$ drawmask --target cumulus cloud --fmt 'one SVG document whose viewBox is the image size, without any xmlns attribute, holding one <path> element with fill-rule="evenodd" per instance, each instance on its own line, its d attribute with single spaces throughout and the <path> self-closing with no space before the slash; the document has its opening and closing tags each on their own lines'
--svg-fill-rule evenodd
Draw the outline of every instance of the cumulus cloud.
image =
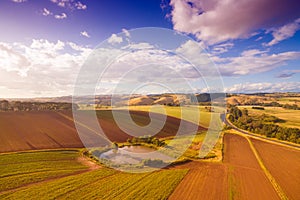
<svg viewBox="0 0 300 200">
<path fill-rule="evenodd" d="M 265 92 L 288 92 L 286 91 L 293 92 L 299 92 L 300 90 L 300 82 L 283 82 L 277 83 L 263 82 L 261 83 L 246 83 L 236 84 L 227 88 L 225 88 L 225 92 L 232 93 L 246 93 Z"/>
<path fill-rule="evenodd" d="M 54 16 L 56 19 L 61 19 L 59 20 L 63 19 L 67 18 L 67 17 L 66 13 L 61 13 L 60 15 L 58 14 Z"/>
<path fill-rule="evenodd" d="M 74 86 L 74 80 L 76 80 L 77 73 L 80 67 L 92 50 L 92 49 L 75 44 L 61 41 L 52 42 L 47 40 L 41 39 L 38 40 L 34 39 L 29 46 L 19 43 L 0 43 L 0 83 L 4 88 L 0 89 L 3 96 L 19 95 L 30 96 L 51 96 L 71 94 Z"/>
<path fill-rule="evenodd" d="M 45 16 L 52 15 L 53 13 L 49 10 L 46 8 L 45 7 L 42 11 L 42 15 Z"/>
<path fill-rule="evenodd" d="M 300 18 L 299 18 L 294 21 L 295 22 L 289 23 L 287 24 L 274 30 L 272 33 L 273 37 L 273 41 L 272 39 L 268 44 L 267 42 L 267 46 L 271 46 L 276 44 L 283 40 L 287 39 L 293 36 L 296 32 L 296 31 L 300 29 Z"/>
<path fill-rule="evenodd" d="M 108 40 L 109 43 L 113 44 L 117 44 L 123 42 L 123 41 L 122 37 L 117 36 L 116 34 L 112 34 L 110 38 Z"/>
<path fill-rule="evenodd" d="M 170 0 L 170 6 L 172 7 L 171 16 L 173 24 L 175 30 L 186 33 L 193 34 L 199 39 L 209 44 L 214 44 L 237 38 L 247 38 L 253 35 L 258 30 L 281 26 L 292 21 L 300 17 L 299 6 L 299 0 L 288 0 L 284 1 L 280 0 L 245 0 L 241 1 L 231 0 L 201 0 L 203 1 L 195 0 Z"/>
<path fill-rule="evenodd" d="M 80 35 L 85 37 L 90 38 L 90 36 L 87 31 L 83 31 L 79 33 L 81 34 Z"/>
</svg>

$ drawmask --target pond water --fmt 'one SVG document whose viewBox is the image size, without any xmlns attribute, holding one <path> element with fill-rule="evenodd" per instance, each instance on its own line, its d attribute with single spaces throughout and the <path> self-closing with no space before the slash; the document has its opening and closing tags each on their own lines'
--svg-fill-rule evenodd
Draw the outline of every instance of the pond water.
<svg viewBox="0 0 300 200">
<path fill-rule="evenodd" d="M 113 149 L 103 153 L 100 156 L 101 159 L 106 159 L 116 164 L 138 164 L 142 162 L 142 160 L 147 159 L 157 159 L 161 160 L 165 162 L 169 162 L 175 159 L 171 157 L 156 150 L 155 149 L 143 146 L 124 146 L 126 147 L 118 148 L 118 150 Z"/>
</svg>

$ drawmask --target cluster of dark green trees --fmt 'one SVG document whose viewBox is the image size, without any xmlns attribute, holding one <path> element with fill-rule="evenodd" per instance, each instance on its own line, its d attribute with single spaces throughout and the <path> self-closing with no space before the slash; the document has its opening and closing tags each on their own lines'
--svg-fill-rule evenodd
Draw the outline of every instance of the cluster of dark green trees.
<svg viewBox="0 0 300 200">
<path fill-rule="evenodd" d="M 300 129 L 296 128 L 290 128 L 278 126 L 276 123 L 284 122 L 285 121 L 274 116 L 263 114 L 264 115 L 254 116 L 249 116 L 248 114 L 248 110 L 246 109 L 241 110 L 235 106 L 230 108 L 229 112 L 229 116 L 228 118 L 233 124 L 239 128 L 255 133 L 267 136 L 267 137 L 276 138 L 280 140 L 283 140 L 295 143 L 300 144 Z"/>
<path fill-rule="evenodd" d="M 167 145 L 165 143 L 165 142 L 158 139 L 154 137 L 150 136 L 145 136 L 141 137 L 136 137 L 127 139 L 127 142 L 132 144 L 132 145 L 144 143 L 148 144 L 152 144 L 159 147 Z"/>
<path fill-rule="evenodd" d="M 254 102 L 252 103 L 246 103 L 243 105 L 254 105 L 266 107 L 281 107 L 287 109 L 296 110 L 300 110 L 300 106 L 299 108 L 297 104 L 281 104 L 277 102 L 273 102 L 263 103 Z"/>
</svg>

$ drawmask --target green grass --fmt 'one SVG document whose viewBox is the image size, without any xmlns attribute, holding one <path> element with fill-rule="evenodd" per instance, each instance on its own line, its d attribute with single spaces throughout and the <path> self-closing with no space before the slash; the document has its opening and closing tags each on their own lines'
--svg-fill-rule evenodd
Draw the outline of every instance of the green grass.
<svg viewBox="0 0 300 200">
<path fill-rule="evenodd" d="M 84 173 L 77 175 L 66 177 L 51 181 L 47 182 L 39 183 L 35 185 L 28 187 L 23 188 L 16 191 L 4 193 L 0 195 L 0 199 L 21 199 L 19 198 L 26 199 L 55 199 L 67 193 L 78 189 L 83 187 L 92 182 L 98 181 L 104 177 L 114 174 L 117 171 L 110 169 L 100 169 L 100 170 Z"/>
<path fill-rule="evenodd" d="M 244 108 L 248 109 L 249 113 L 250 116 L 266 114 L 275 116 L 285 121 L 285 122 L 276 123 L 277 125 L 285 127 L 296 128 L 300 128 L 300 110 L 291 110 L 278 107 L 265 107 L 264 106 L 265 110 L 262 110 L 252 109 L 252 106 L 239 106 L 240 108 Z"/>
<path fill-rule="evenodd" d="M 38 184 L 12 192 L 7 192 L 0 195 L 1 200 L 2 199 L 74 199 L 78 198 L 83 199 L 142 199 L 167 199 L 168 197 L 186 174 L 188 170 L 164 170 L 146 174 L 144 173 L 131 174 L 127 173 L 121 173 L 111 169 L 103 168 L 98 170 L 82 174 L 76 175 Z"/>
<path fill-rule="evenodd" d="M 88 168 L 75 160 L 79 155 L 79 151 L 38 151 L 36 152 L 25 152 L 21 153 L 1 154 L 0 157 L 0 192 L 6 190 L 17 188 L 27 184 L 34 183 L 48 179 L 58 177 L 64 176 L 76 173 L 87 169 Z"/>
</svg>

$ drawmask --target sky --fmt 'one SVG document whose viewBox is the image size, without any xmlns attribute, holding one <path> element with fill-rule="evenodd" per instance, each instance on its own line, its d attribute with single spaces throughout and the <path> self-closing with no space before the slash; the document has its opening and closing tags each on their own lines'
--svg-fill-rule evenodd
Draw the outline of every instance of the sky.
<svg viewBox="0 0 300 200">
<path fill-rule="evenodd" d="M 204 51 L 214 65 L 207 66 L 207 70 L 218 70 L 223 83 L 225 92 L 249 93 L 260 92 L 300 92 L 300 2 L 296 0 L 225 0 L 103 0 L 99 1 L 91 0 L 0 0 L 0 98 L 29 97 L 48 97 L 72 95 L 78 74 L 91 53 L 106 41 L 117 46 L 125 41 L 144 49 L 144 54 L 137 53 L 127 58 L 139 63 L 145 62 L 150 55 L 159 60 L 165 53 L 156 49 L 147 54 L 145 49 L 149 49 L 150 42 L 161 35 L 151 35 L 147 42 L 137 42 L 139 37 L 144 38 L 148 37 L 147 32 L 142 33 L 138 36 L 133 36 L 135 29 L 145 27 L 154 27 L 170 29 L 179 34 L 192 38 L 202 49 L 197 48 L 186 41 L 173 50 L 177 53 L 184 48 L 191 58 L 198 58 Z M 167 68 L 161 69 L 153 64 L 140 69 L 140 73 L 149 74 L 151 70 L 161 71 L 164 75 Z M 170 58 L 170 62 L 163 62 L 167 66 L 173 60 L 175 66 L 172 70 L 183 64 L 179 60 Z M 105 83 L 105 87 L 109 87 L 109 83 L 113 84 L 113 77 L 107 76 L 110 80 Z M 112 90 L 102 88 L 96 92 L 108 93 Z M 206 92 L 205 88 L 199 85 L 196 92 Z M 116 65 L 114 70 L 118 70 L 120 66 Z M 139 57 L 138 61 L 132 59 Z M 189 69 L 183 67 L 179 70 Z"/>
</svg>

